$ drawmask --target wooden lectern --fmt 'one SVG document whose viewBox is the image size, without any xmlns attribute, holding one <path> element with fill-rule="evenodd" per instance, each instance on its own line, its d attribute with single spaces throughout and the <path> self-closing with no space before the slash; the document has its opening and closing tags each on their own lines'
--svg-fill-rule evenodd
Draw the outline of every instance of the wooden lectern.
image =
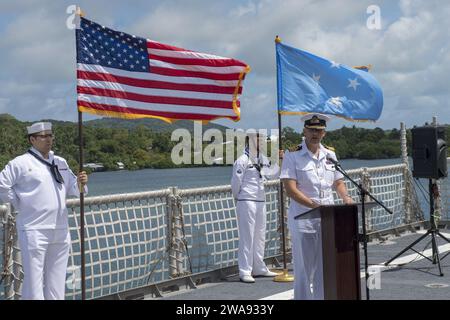
<svg viewBox="0 0 450 320">
<path fill-rule="evenodd" d="M 321 218 L 322 250 L 324 295 L 325 300 L 361 300 L 360 265 L 358 235 L 358 205 L 328 205 L 315 208 L 294 218 L 297 219 L 304 219 Z"/>
</svg>

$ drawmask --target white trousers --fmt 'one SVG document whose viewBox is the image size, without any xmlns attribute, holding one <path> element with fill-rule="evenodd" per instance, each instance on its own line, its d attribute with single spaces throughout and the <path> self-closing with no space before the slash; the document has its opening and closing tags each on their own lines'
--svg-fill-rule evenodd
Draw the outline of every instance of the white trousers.
<svg viewBox="0 0 450 320">
<path fill-rule="evenodd" d="M 237 201 L 236 208 L 238 221 L 239 237 L 238 262 L 239 268 L 239 274 L 241 277 L 245 275 L 257 275 L 266 273 L 268 269 L 264 262 L 265 239 L 266 225 L 266 217 L 265 202 L 243 201 Z"/>
<path fill-rule="evenodd" d="M 294 300 L 324 300 L 323 279 L 322 246 L 322 236 L 320 230 L 320 219 L 311 219 L 311 228 L 305 229 L 299 220 L 290 221 L 289 227 L 292 238 L 292 250 L 294 273 Z"/>
<path fill-rule="evenodd" d="M 66 275 L 70 244 L 70 234 L 67 229 L 55 230 L 46 229 L 44 230 L 22 230 L 18 232 L 18 238 L 21 251 L 24 276 L 22 291 L 22 300 L 64 300 Z"/>
</svg>

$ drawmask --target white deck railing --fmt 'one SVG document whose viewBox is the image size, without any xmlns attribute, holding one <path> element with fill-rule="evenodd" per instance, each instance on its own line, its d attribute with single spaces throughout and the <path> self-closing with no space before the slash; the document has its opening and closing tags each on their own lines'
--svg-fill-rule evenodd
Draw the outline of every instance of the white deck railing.
<svg viewBox="0 0 450 320">
<path fill-rule="evenodd" d="M 86 291 L 88 300 L 188 274 L 223 268 L 237 264 L 238 232 L 235 205 L 229 185 L 191 189 L 170 188 L 158 191 L 91 197 L 85 199 Z M 368 231 L 384 230 L 408 224 L 423 219 L 409 170 L 404 164 L 390 166 L 349 170 L 351 177 L 362 184 L 393 211 L 395 215 L 390 215 L 380 208 L 376 208 L 366 213 Z M 4 277 L 2 299 L 16 299 L 20 297 L 21 272 L 20 253 L 16 243 L 14 216 L 4 204 L 0 209 L 2 225 L 1 232 L 2 239 L 1 256 Z M 72 199 L 67 202 L 69 210 L 69 221 L 72 244 L 66 285 L 66 299 L 77 299 L 81 298 L 80 273 L 79 199 Z M 279 207 L 279 181 L 268 181 L 266 185 L 266 208 L 267 214 L 266 257 L 281 255 L 281 235 Z M 347 181 L 348 191 L 355 201 L 359 201 L 356 188 Z"/>
</svg>

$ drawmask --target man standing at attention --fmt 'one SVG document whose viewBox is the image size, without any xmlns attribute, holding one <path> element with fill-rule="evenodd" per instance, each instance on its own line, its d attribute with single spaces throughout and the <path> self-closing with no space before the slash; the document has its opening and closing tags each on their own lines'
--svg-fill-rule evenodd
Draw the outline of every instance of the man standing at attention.
<svg viewBox="0 0 450 320">
<path fill-rule="evenodd" d="M 291 200 L 288 212 L 288 226 L 292 236 L 292 247 L 295 282 L 294 287 L 294 299 L 307 300 L 319 300 L 324 299 L 323 284 L 322 253 L 322 236 L 320 230 L 321 218 L 295 220 L 294 217 L 322 205 L 334 204 L 332 188 L 336 190 L 339 197 L 343 199 L 345 204 L 352 204 L 352 199 L 348 194 L 342 174 L 335 170 L 333 163 L 329 159 L 337 160 L 333 149 L 320 144 L 325 135 L 326 123 L 330 117 L 320 114 L 308 114 L 302 118 L 304 125 L 303 133 L 305 138 L 302 144 L 297 147 L 295 151 L 286 153 L 283 160 L 280 177 Z"/>
<path fill-rule="evenodd" d="M 236 212 L 238 221 L 239 235 L 239 239 L 238 260 L 240 281 L 247 283 L 255 283 L 253 276 L 270 277 L 276 276 L 278 274 L 269 270 L 264 261 L 266 226 L 266 199 L 264 185 L 265 179 L 274 179 L 278 177 L 279 172 L 279 168 L 277 164 L 271 165 L 269 160 L 264 154 L 266 150 L 260 150 L 266 143 L 266 136 L 260 133 L 252 132 L 246 136 L 246 148 L 244 154 L 235 161 L 233 168 L 233 173 L 231 181 L 232 192 L 236 202 Z"/>
<path fill-rule="evenodd" d="M 63 300 L 65 293 L 65 283 L 70 244 L 70 235 L 68 225 L 68 212 L 66 206 L 66 195 L 78 196 L 80 184 L 87 191 L 86 185 L 88 178 L 84 171 L 80 172 L 77 178 L 71 171 L 65 159 L 55 155 L 51 150 L 54 138 L 51 122 L 40 122 L 27 127 L 28 139 L 32 147 L 24 154 L 10 161 L 0 174 L 0 199 L 4 202 L 10 202 L 18 212 L 16 219 L 19 245 L 21 251 L 24 275 L 22 294 L 22 299 L 29 300 L 33 299 Z"/>
</svg>

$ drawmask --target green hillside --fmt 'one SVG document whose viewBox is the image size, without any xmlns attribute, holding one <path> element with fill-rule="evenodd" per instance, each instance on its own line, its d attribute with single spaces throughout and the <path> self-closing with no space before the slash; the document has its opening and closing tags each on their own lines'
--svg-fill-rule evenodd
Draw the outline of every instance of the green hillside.
<svg viewBox="0 0 450 320">
<path fill-rule="evenodd" d="M 152 130 L 154 132 L 171 132 L 176 129 L 180 128 L 184 128 L 193 133 L 194 127 L 194 122 L 189 120 L 180 120 L 170 124 L 157 119 L 151 119 L 147 118 L 143 119 L 137 119 L 129 120 L 125 119 L 107 118 L 101 118 L 103 119 L 90 120 L 83 123 L 87 126 L 90 126 L 98 128 L 114 128 L 133 129 L 137 127 L 142 126 Z M 207 124 L 203 125 L 203 130 L 212 129 L 212 128 L 217 129 L 224 132 L 227 128 L 227 127 L 212 123 Z"/>
<path fill-rule="evenodd" d="M 171 159 L 171 153 L 174 146 L 178 144 L 178 141 L 171 141 L 172 130 L 183 127 L 193 132 L 193 121 L 180 121 L 173 124 L 166 124 L 162 121 L 150 119 L 135 120 L 105 119 L 87 121 L 83 126 L 84 148 L 84 163 L 101 163 L 108 170 L 114 170 L 118 168 L 117 162 L 122 162 L 128 170 L 133 170 L 147 168 L 166 168 L 181 167 L 174 165 Z M 398 129 L 384 130 L 379 128 L 371 129 L 344 126 L 340 129 L 327 132 L 323 143 L 335 147 L 337 155 L 341 159 L 351 158 L 368 159 L 395 158 L 400 157 L 400 133 Z M 31 122 L 22 122 L 7 114 L 0 114 L 0 168 L 4 167 L 9 160 L 25 152 L 29 146 L 26 137 L 26 127 Z M 78 129 L 77 123 L 64 121 L 46 120 L 52 122 L 56 137 L 54 145 L 55 153 L 67 159 L 71 167 L 76 171 L 78 167 L 79 152 Z M 301 134 L 286 126 L 283 130 L 283 149 L 297 145 L 301 140 Z M 203 126 L 203 130 L 214 128 L 225 131 L 226 127 L 214 124 Z M 447 143 L 450 139 L 450 126 L 446 125 Z M 408 129 L 407 134 L 409 151 L 411 143 L 411 134 Z M 184 164 L 183 166 L 195 166 L 192 164 Z M 208 145 L 204 141 L 203 148 Z M 226 156 L 224 144 L 224 157 Z"/>
</svg>

